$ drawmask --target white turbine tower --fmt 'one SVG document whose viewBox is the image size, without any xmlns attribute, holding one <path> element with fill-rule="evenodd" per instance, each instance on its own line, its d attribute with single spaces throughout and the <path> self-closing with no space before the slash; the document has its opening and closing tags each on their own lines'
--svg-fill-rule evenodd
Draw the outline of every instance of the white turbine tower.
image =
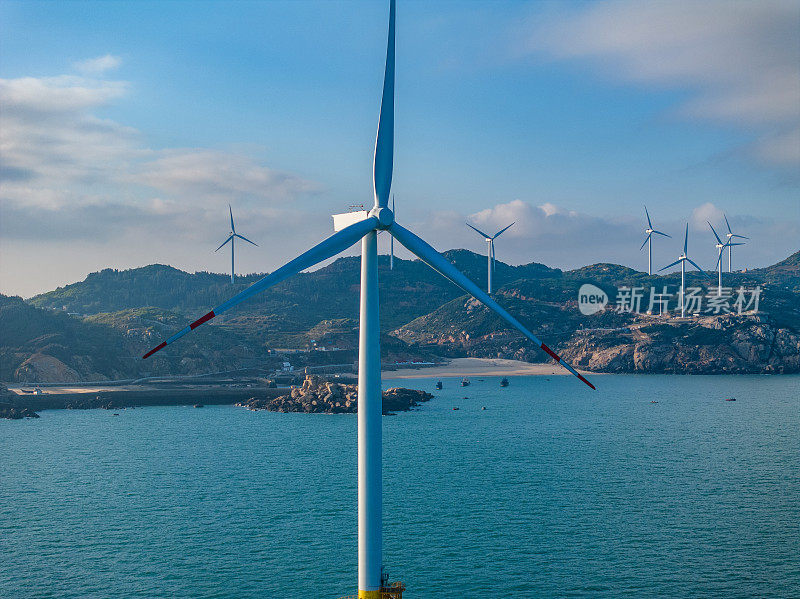
<svg viewBox="0 0 800 599">
<path fill-rule="evenodd" d="M 693 265 L 699 271 L 705 276 L 709 276 L 693 261 L 687 256 L 688 238 L 688 222 L 686 225 L 685 238 L 683 252 L 676 261 L 659 270 L 659 272 L 676 265 L 681 264 L 681 278 L 680 297 L 681 317 L 685 317 L 685 265 L 687 261 Z"/>
<path fill-rule="evenodd" d="M 339 230 L 325 240 L 271 273 L 192 323 L 145 354 L 145 359 L 213 318 L 270 287 L 345 250 L 360 240 L 362 249 L 361 264 L 358 392 L 358 522 L 359 598 L 378 599 L 381 595 L 382 537 L 382 406 L 379 331 L 377 236 L 379 231 L 387 231 L 410 251 L 457 286 L 475 297 L 590 387 L 595 387 L 464 275 L 425 241 L 396 222 L 392 211 L 388 208 L 393 166 L 395 40 L 395 1 L 391 0 L 385 75 L 373 165 L 374 207 L 358 221 Z"/>
<path fill-rule="evenodd" d="M 239 234 L 235 230 L 234 220 L 232 214 L 232 209 L 229 203 L 230 222 L 231 224 L 231 230 L 228 237 L 214 252 L 218 251 L 230 241 L 231 247 L 231 283 L 234 283 L 235 270 L 234 259 L 235 254 L 234 249 L 235 237 L 257 246 L 257 244 Z"/>
<path fill-rule="evenodd" d="M 511 224 L 502 229 L 493 236 L 484 233 L 467 222 L 466 225 L 475 231 L 483 237 L 487 243 L 488 268 L 487 281 L 487 293 L 492 294 L 493 290 L 492 283 L 494 268 L 495 257 L 494 246 L 494 240 L 516 223 L 512 222 Z"/>
<path fill-rule="evenodd" d="M 667 237 L 672 237 L 665 233 L 655 230 L 652 225 L 646 206 L 645 207 L 646 215 L 648 223 L 648 227 L 645 229 L 645 233 L 647 233 L 647 237 L 640 248 L 640 252 L 647 243 L 648 245 L 648 274 L 652 276 L 652 237 L 653 233 Z"/>
<path fill-rule="evenodd" d="M 722 296 L 722 257 L 725 247 L 728 247 L 730 252 L 730 246 L 737 245 L 743 245 L 743 243 L 738 243 L 732 242 L 732 238 L 729 236 L 724 244 L 713 227 L 709 221 L 707 221 L 715 237 L 717 242 L 715 246 L 718 250 L 718 258 L 716 266 L 718 273 L 718 296 Z"/>
<path fill-rule="evenodd" d="M 393 270 L 394 262 L 394 237 L 390 235 L 390 270 Z M 395 199 L 393 193 L 392 198 L 392 212 L 396 215 L 395 208 Z"/>
<path fill-rule="evenodd" d="M 726 224 L 728 231 L 726 237 L 729 242 L 733 240 L 733 238 L 749 239 L 749 237 L 737 234 L 733 234 L 729 223 L 727 218 L 725 214 L 723 214 Z M 734 244 L 728 244 L 728 252 L 729 268 L 728 272 L 731 273 L 732 271 L 732 245 L 743 245 L 743 243 L 738 243 Z"/>
</svg>

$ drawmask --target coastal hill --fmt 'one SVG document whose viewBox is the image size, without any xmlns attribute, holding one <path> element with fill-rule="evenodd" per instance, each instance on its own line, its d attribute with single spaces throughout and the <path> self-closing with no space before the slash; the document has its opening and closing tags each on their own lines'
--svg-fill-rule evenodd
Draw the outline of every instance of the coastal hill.
<svg viewBox="0 0 800 599">
<path fill-rule="evenodd" d="M 344 257 L 319 270 L 298 275 L 225 314 L 152 359 L 141 361 L 143 352 L 264 275 L 239 276 L 233 286 L 226 275 L 203 272 L 191 274 L 162 264 L 121 271 L 108 269 L 90 275 L 84 280 L 26 300 L 0 296 L 0 380 L 28 382 L 67 382 L 230 371 L 242 368 L 278 366 L 285 356 L 282 348 L 312 351 L 292 355 L 293 365 L 353 363 L 357 346 L 359 258 Z M 496 262 L 497 301 L 556 349 L 587 370 L 627 372 L 798 372 L 800 368 L 800 251 L 768 268 L 725 274 L 726 287 L 762 287 L 758 315 L 705 315 L 685 320 L 613 310 L 620 287 L 662 288 L 666 284 L 677 290 L 681 275 L 653 276 L 619 265 L 602 263 L 564 272 L 536 263 L 517 266 Z M 384 361 L 468 356 L 547 361 L 545 355 L 474 300 L 419 261 L 395 259 L 395 270 L 389 271 L 387 256 L 380 256 L 380 294 L 390 300 L 380 304 Z M 486 282 L 486 257 L 466 250 L 451 250 L 443 254 L 480 286 Z M 578 288 L 588 282 L 606 291 L 610 306 L 595 315 L 585 316 L 577 309 Z M 705 294 L 715 289 L 716 276 L 688 273 L 686 286 L 702 286 Z"/>
</svg>

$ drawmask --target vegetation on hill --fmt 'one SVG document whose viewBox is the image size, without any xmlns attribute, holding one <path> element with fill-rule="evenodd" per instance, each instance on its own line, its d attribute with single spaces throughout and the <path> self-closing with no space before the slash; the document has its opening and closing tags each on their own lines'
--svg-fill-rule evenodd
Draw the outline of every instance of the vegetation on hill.
<svg viewBox="0 0 800 599">
<path fill-rule="evenodd" d="M 247 275 L 231 285 L 228 276 L 204 272 L 190 274 L 162 264 L 122 271 L 107 269 L 90 275 L 83 281 L 57 289 L 24 302 L 18 298 L 0 298 L 0 380 L 33 380 L 36 376 L 77 380 L 136 377 L 165 374 L 191 374 L 273 364 L 277 359 L 274 348 L 338 348 L 339 352 L 319 352 L 305 359 L 324 363 L 347 362 L 356 358 L 360 259 L 348 256 L 316 271 L 298 275 L 244 303 L 143 363 L 142 353 L 264 275 Z M 659 346 L 703 338 L 722 344 L 731 340 L 710 330 L 676 331 L 690 325 L 672 322 L 667 329 L 642 329 L 635 315 L 609 309 L 587 318 L 577 310 L 578 289 L 587 282 L 604 289 L 613 308 L 620 287 L 642 287 L 646 299 L 651 287 L 660 292 L 666 284 L 675 292 L 680 281 L 680 272 L 655 277 L 620 265 L 601 263 L 566 272 L 535 263 L 515 267 L 497 261 L 495 275 L 497 300 L 552 347 L 572 353 L 588 365 L 611 363 L 575 352 L 577 343 L 601 353 L 630 344 L 643 335 Z M 505 323 L 420 261 L 395 260 L 395 270 L 388 270 L 388 256 L 379 257 L 382 340 L 385 360 L 432 359 L 436 356 L 504 357 L 539 362 L 548 358 Z M 764 269 L 725 274 L 725 286 L 763 287 L 760 309 L 773 338 L 788 340 L 781 352 L 791 355 L 793 334 L 800 330 L 800 251 L 780 263 Z M 485 286 L 487 257 L 464 250 L 451 250 L 443 254 L 481 287 Z M 687 285 L 713 289 L 716 279 L 712 273 L 688 273 Z"/>
</svg>

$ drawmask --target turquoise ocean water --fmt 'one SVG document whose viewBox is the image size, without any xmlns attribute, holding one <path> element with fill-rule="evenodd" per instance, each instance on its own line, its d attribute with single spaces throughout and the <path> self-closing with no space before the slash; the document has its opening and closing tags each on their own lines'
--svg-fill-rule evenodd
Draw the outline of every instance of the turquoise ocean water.
<svg viewBox="0 0 800 599">
<path fill-rule="evenodd" d="M 444 379 L 445 388 L 417 411 L 384 418 L 384 560 L 391 577 L 406 582 L 408 599 L 492 597 L 800 597 L 800 376 L 594 376 L 600 392 L 590 393 L 571 377 L 514 377 L 506 390 L 491 376 L 462 389 L 456 379 Z M 333 598 L 356 591 L 356 417 L 255 412 L 233 407 L 165 407 L 118 411 L 46 411 L 38 421 L 0 421 L 0 598 Z M 433 379 L 402 382 L 409 387 L 433 389 Z"/>
</svg>

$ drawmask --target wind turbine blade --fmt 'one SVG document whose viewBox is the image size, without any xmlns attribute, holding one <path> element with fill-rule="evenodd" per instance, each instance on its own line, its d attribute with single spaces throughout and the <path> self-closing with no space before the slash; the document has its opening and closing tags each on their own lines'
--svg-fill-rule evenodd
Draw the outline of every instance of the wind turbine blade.
<svg viewBox="0 0 800 599">
<path fill-rule="evenodd" d="M 595 390 L 595 386 L 577 372 L 573 367 L 563 360 L 532 333 L 457 269 L 431 246 L 415 234 L 401 226 L 395 221 L 389 228 L 390 233 L 404 246 L 435 270 L 462 289 L 480 301 L 519 331 L 588 386 Z"/>
<path fill-rule="evenodd" d="M 644 206 L 645 209 L 648 222 L 648 228 L 651 229 L 653 228 L 652 225 L 650 217 L 648 212 L 646 206 Z"/>
<path fill-rule="evenodd" d="M 705 276 L 708 277 L 709 275 L 698 265 L 693 261 L 687 257 L 686 260 L 690 263 L 699 271 Z"/>
<path fill-rule="evenodd" d="M 216 316 L 226 311 L 247 299 L 305 269 L 309 268 L 347 249 L 369 232 L 375 229 L 378 222 L 374 216 L 346 227 L 263 278 L 246 289 L 212 310 L 148 352 L 142 357 L 145 359 Z"/>
<path fill-rule="evenodd" d="M 234 220 L 232 214 L 232 209 L 230 203 L 229 205 L 229 209 L 231 226 L 231 230 L 234 234 L 235 232 Z"/>
<path fill-rule="evenodd" d="M 655 230 L 652 230 L 652 233 L 658 234 L 666 237 L 671 238 L 671 235 Z"/>
<path fill-rule="evenodd" d="M 234 236 L 239 238 L 247 242 L 252 244 L 257 247 L 258 247 L 258 244 L 255 243 L 250 240 L 239 234 L 234 234 Z"/>
<path fill-rule="evenodd" d="M 391 185 L 393 161 L 394 113 L 395 52 L 395 0 L 391 0 L 384 83 L 374 157 L 373 174 L 375 201 L 375 207 L 387 207 Z"/>
<path fill-rule="evenodd" d="M 732 231 L 730 226 L 726 215 L 724 213 L 723 215 L 724 219 L 726 223 L 727 228 L 730 234 L 732 234 Z"/>
<path fill-rule="evenodd" d="M 215 250 L 215 252 L 222 248 L 223 247 L 229 242 L 233 239 L 233 237 L 235 236 L 231 235 Z"/>
<path fill-rule="evenodd" d="M 498 237 L 504 232 L 516 223 L 514 222 L 511 223 L 511 224 L 497 232 L 492 239 L 496 239 Z"/>
<path fill-rule="evenodd" d="M 731 234 L 731 237 L 746 239 L 750 239 L 751 238 L 741 235 L 735 234 Z"/>
<path fill-rule="evenodd" d="M 486 239 L 493 239 L 489 235 L 481 231 L 475 227 L 468 223 L 465 223 L 466 225 L 481 235 Z"/>
<path fill-rule="evenodd" d="M 724 245 L 729 246 L 737 246 L 746 245 L 743 243 L 730 243 L 730 242 Z"/>
<path fill-rule="evenodd" d="M 687 252 L 688 244 L 688 222 L 686 225 L 685 235 L 684 250 L 683 249 L 684 256 Z"/>
<path fill-rule="evenodd" d="M 660 271 L 657 272 L 660 272 L 669 268 L 676 265 L 680 264 L 681 260 L 681 259 L 678 260 L 658 270 Z"/>
<path fill-rule="evenodd" d="M 649 239 L 650 240 L 652 234 L 648 234 L 648 235 L 644 241 L 640 248 L 640 252 L 647 243 Z"/>
<path fill-rule="evenodd" d="M 722 240 L 720 238 L 716 232 L 713 226 L 709 221 L 707 221 L 713 233 L 719 244 L 723 244 Z"/>
</svg>

